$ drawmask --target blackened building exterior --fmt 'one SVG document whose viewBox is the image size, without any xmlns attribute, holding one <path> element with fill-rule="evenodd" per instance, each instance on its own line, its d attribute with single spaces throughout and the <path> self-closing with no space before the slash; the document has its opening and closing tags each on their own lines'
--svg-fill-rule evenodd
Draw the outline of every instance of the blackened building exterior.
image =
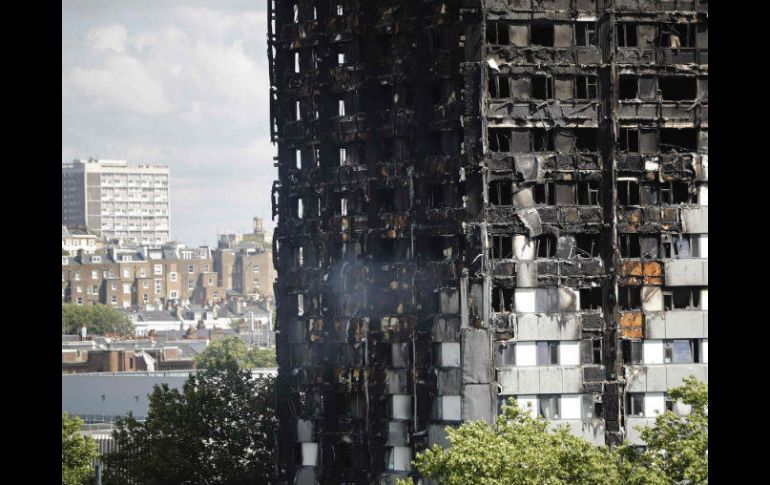
<svg viewBox="0 0 770 485">
<path fill-rule="evenodd" d="M 391 483 L 410 472 L 413 454 L 435 443 L 446 445 L 444 428 L 470 419 L 494 420 L 508 396 L 598 445 L 640 440 L 634 428 L 671 405 L 664 392 L 690 374 L 707 380 L 707 252 L 708 14 L 706 1 L 618 0 L 510 0 L 400 1 L 268 0 L 272 136 L 278 147 L 279 179 L 274 186 L 275 246 L 280 431 L 276 441 L 280 483 Z"/>
</svg>

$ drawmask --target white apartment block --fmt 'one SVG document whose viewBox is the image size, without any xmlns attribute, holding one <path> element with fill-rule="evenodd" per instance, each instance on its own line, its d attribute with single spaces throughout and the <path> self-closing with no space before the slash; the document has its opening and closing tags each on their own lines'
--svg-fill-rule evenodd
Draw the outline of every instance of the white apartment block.
<svg viewBox="0 0 770 485">
<path fill-rule="evenodd" d="M 72 163 L 62 164 L 62 224 L 71 227 L 82 226 L 105 239 L 117 239 L 143 245 L 165 244 L 170 238 L 170 207 L 169 170 L 168 166 L 148 165 L 129 165 L 126 161 L 89 159 L 84 161 L 76 159 Z"/>
</svg>

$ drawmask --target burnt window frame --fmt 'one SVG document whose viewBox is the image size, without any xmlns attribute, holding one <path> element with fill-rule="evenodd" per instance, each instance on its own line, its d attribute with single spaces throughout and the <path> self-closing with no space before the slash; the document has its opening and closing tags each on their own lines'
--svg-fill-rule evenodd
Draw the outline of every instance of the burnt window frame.
<svg viewBox="0 0 770 485">
<path fill-rule="evenodd" d="M 581 74 L 575 76 L 575 100 L 597 100 L 599 96 L 599 79 L 597 75 L 589 74 Z M 580 95 L 580 86 L 582 86 L 585 92 L 585 96 Z M 593 88 L 593 96 L 591 96 L 591 88 Z"/>
<path fill-rule="evenodd" d="M 641 244 L 638 233 L 618 233 L 618 248 L 621 258 L 626 259 L 637 259 L 641 258 Z M 633 253 L 638 253 L 638 255 L 634 255 Z"/>
<path fill-rule="evenodd" d="M 556 204 L 556 188 L 555 181 L 544 181 L 544 182 L 535 184 L 533 188 L 533 198 L 536 205 L 547 205 L 552 206 Z M 538 199 L 545 200 L 541 203 Z"/>
<path fill-rule="evenodd" d="M 618 138 L 616 142 L 616 150 L 623 153 L 639 154 L 639 129 L 634 127 L 619 127 Z"/>
<path fill-rule="evenodd" d="M 513 259 L 514 257 L 514 251 L 513 246 L 514 236 L 511 234 L 491 234 L 489 237 L 490 253 L 490 259 L 496 260 Z"/>
<path fill-rule="evenodd" d="M 619 48 L 638 48 L 638 23 L 625 21 L 618 21 L 616 24 L 616 46 Z M 629 45 L 629 41 L 632 37 L 633 41 L 633 45 Z M 631 31 L 628 27 L 632 27 Z M 632 31 L 632 35 L 628 35 L 631 33 Z"/>
<path fill-rule="evenodd" d="M 487 44 L 496 45 L 511 45 L 510 31 L 508 22 L 502 21 L 491 21 L 486 23 L 486 30 L 485 35 Z M 490 41 L 490 34 L 491 30 L 494 30 L 494 39 Z M 499 42 L 503 37 L 506 42 Z"/>
<path fill-rule="evenodd" d="M 515 288 L 509 287 L 511 288 L 498 284 L 492 284 L 492 297 L 490 303 L 490 307 L 493 312 L 500 313 L 511 313 L 515 312 Z M 510 305 L 506 305 L 507 302 Z"/>
<path fill-rule="evenodd" d="M 490 70 L 488 77 L 488 91 L 490 99 L 510 99 L 512 91 L 510 83 L 511 77 L 507 75 L 500 74 Z M 506 95 L 501 94 L 502 90 L 508 91 Z"/>
<path fill-rule="evenodd" d="M 575 236 L 574 254 L 577 259 L 589 259 L 599 257 L 601 254 L 601 238 L 599 234 L 576 234 Z M 590 249 L 588 252 L 583 248 L 579 247 L 578 238 L 585 238 L 590 240 Z"/>
<path fill-rule="evenodd" d="M 640 205 L 640 198 L 641 194 L 640 189 L 640 184 L 638 179 L 620 179 L 616 181 L 617 199 L 618 206 L 631 207 Z M 625 185 L 624 195 L 626 196 L 624 201 L 621 200 L 621 191 L 620 189 L 622 185 Z M 632 185 L 632 184 L 636 185 L 634 191 Z"/>
<path fill-rule="evenodd" d="M 528 47 L 549 48 L 553 48 L 556 40 L 555 25 L 554 21 L 546 21 L 538 20 L 529 22 L 528 35 Z M 535 28 L 550 28 L 550 44 L 534 44 Z M 539 33 L 536 37 L 540 37 Z"/>
<path fill-rule="evenodd" d="M 693 286 L 683 286 L 681 287 L 669 287 L 661 289 L 663 300 L 663 311 L 690 310 L 702 310 L 702 302 L 701 287 Z M 683 306 L 680 303 L 687 299 L 687 303 Z M 686 291 L 687 295 L 680 294 Z M 679 295 L 675 294 L 680 291 Z"/>
<path fill-rule="evenodd" d="M 561 354 L 560 345 L 560 341 L 556 340 L 541 340 L 536 342 L 536 366 L 540 367 L 543 366 L 559 366 Z"/>
<path fill-rule="evenodd" d="M 594 47 L 598 46 L 598 27 L 596 21 L 576 21 L 574 29 L 574 45 L 577 47 Z"/>
<path fill-rule="evenodd" d="M 549 73 L 544 73 L 541 72 L 532 74 L 530 81 L 530 99 L 544 101 L 555 100 L 555 88 L 553 76 Z M 545 80 L 544 88 L 545 92 L 545 97 L 540 97 L 535 94 L 535 78 L 544 78 Z"/>
<path fill-rule="evenodd" d="M 487 143 L 489 151 L 495 153 L 510 153 L 512 146 L 511 147 L 512 135 L 511 130 L 507 128 L 503 128 L 489 127 L 487 130 Z M 501 144 L 501 140 L 505 140 L 505 143 Z M 493 138 L 495 141 L 494 145 L 492 142 Z M 494 150 L 493 146 L 498 147 Z"/>
<path fill-rule="evenodd" d="M 499 206 L 508 207 L 513 205 L 513 182 L 509 180 L 500 179 L 502 180 L 494 180 L 489 182 L 488 187 L 488 202 L 490 206 Z M 493 202 L 493 194 L 495 194 L 494 199 L 498 202 Z M 506 201 L 504 196 L 508 196 Z"/>
<path fill-rule="evenodd" d="M 551 234 L 541 234 L 533 239 L 536 246 L 535 248 L 536 258 L 555 258 L 557 251 L 558 241 L 555 235 Z"/>
<path fill-rule="evenodd" d="M 576 188 L 577 198 L 577 205 L 590 206 L 597 206 L 601 204 L 600 193 L 600 181 L 587 180 L 585 181 L 579 181 Z"/>
<path fill-rule="evenodd" d="M 642 310 L 641 286 L 633 285 L 618 285 L 618 298 L 617 302 L 619 310 L 628 311 L 638 311 Z"/>
</svg>

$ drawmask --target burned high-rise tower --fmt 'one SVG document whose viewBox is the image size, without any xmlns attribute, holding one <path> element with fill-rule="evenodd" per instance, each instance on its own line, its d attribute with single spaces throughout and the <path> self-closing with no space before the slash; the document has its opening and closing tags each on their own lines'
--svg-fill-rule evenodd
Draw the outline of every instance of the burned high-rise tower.
<svg viewBox="0 0 770 485">
<path fill-rule="evenodd" d="M 444 427 L 469 419 L 495 420 L 501 402 L 510 396 L 595 443 L 608 444 L 640 439 L 634 428 L 670 405 L 664 392 L 690 374 L 707 378 L 707 147 L 708 117 L 707 2 L 699 0 L 268 0 L 272 135 L 278 146 L 279 179 L 274 188 L 275 250 L 279 380 L 278 474 L 282 483 L 384 484 L 410 472 L 414 452 L 445 441 Z"/>
</svg>

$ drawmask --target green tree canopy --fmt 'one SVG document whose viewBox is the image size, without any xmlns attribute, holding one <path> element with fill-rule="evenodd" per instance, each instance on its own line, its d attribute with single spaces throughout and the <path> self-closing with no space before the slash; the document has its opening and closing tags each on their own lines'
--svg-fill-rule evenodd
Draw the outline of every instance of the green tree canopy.
<svg viewBox="0 0 770 485">
<path fill-rule="evenodd" d="M 707 386 L 692 377 L 684 380 L 683 385 L 669 391 L 671 398 L 681 401 L 676 408 L 692 406 L 690 415 L 679 416 L 669 411 L 656 418 L 655 426 L 643 430 L 641 435 L 647 446 L 644 451 L 627 443 L 615 449 L 596 446 L 570 433 L 565 425 L 552 431 L 543 417 L 534 417 L 511 400 L 509 406 L 505 406 L 495 425 L 482 421 L 467 422 L 456 428 L 447 428 L 449 447 L 444 449 L 437 445 L 417 455 L 413 463 L 420 474 L 444 485 L 480 484 L 485 485 L 566 485 L 570 484 L 599 485 L 691 485 L 708 483 L 707 441 L 708 437 Z M 411 479 L 398 481 L 400 485 L 412 484 Z"/>
<path fill-rule="evenodd" d="M 196 356 L 196 363 L 199 368 L 224 368 L 233 363 L 237 366 L 243 368 L 276 367 L 275 352 L 274 348 L 263 348 L 255 347 L 250 351 L 242 340 L 236 336 L 231 336 L 213 342 L 202 352 Z"/>
<path fill-rule="evenodd" d="M 89 335 L 102 335 L 109 334 L 132 335 L 134 331 L 134 326 L 125 314 L 108 306 L 99 304 L 93 305 L 62 304 L 62 316 L 64 332 L 68 334 L 79 334 L 81 327 L 84 323 L 88 325 L 88 331 Z"/>
<path fill-rule="evenodd" d="M 190 375 L 181 392 L 166 385 L 156 385 L 150 399 L 147 421 L 139 422 L 131 415 L 118 420 L 113 434 L 119 451 L 105 455 L 105 484 L 140 483 L 144 485 L 189 484 L 225 484 L 232 485 L 260 483 L 269 483 L 273 476 L 272 451 L 274 447 L 274 430 L 277 422 L 274 410 L 274 377 L 254 377 L 249 370 L 239 370 L 231 360 L 224 368 L 208 370 Z"/>
<path fill-rule="evenodd" d="M 76 416 L 72 416 L 63 411 L 62 416 L 62 485 L 80 485 L 86 482 L 91 476 L 93 472 L 92 461 L 97 455 L 97 449 L 95 441 L 91 437 L 84 436 L 79 433 L 83 421 Z"/>
<path fill-rule="evenodd" d="M 656 417 L 654 426 L 643 428 L 641 436 L 646 445 L 643 451 L 628 445 L 621 446 L 618 451 L 625 464 L 640 465 L 649 470 L 666 477 L 668 481 L 663 483 L 672 483 L 683 485 L 708 483 L 708 417 L 707 413 L 708 401 L 708 385 L 697 380 L 693 375 L 684 379 L 681 386 L 669 390 L 668 394 L 675 403 L 675 410 L 682 411 L 678 414 L 690 413 L 681 416 L 674 412 L 668 411 Z M 647 482 L 637 480 L 631 483 L 640 485 Z"/>
</svg>

